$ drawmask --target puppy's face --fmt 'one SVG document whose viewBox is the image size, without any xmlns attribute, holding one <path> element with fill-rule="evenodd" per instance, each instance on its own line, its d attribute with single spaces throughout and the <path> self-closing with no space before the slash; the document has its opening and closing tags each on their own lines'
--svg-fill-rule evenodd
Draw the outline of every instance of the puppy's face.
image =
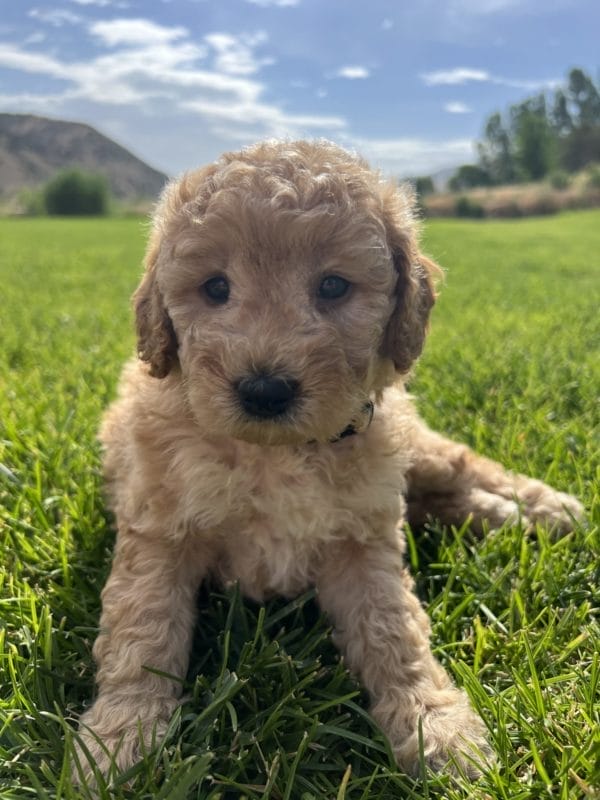
<svg viewBox="0 0 600 800">
<path fill-rule="evenodd" d="M 192 413 L 202 429 L 264 444 L 304 443 L 313 440 L 328 441 L 359 419 L 369 397 L 393 381 L 396 370 L 406 371 L 421 347 L 426 317 L 433 298 L 429 280 L 416 251 L 409 203 L 405 197 L 382 186 L 364 164 L 332 145 L 273 143 L 224 157 L 219 164 L 190 175 L 168 189 L 158 213 L 147 259 L 147 273 L 136 297 L 141 357 L 150 362 L 152 373 L 161 378 L 172 368 L 179 368 Z"/>
</svg>

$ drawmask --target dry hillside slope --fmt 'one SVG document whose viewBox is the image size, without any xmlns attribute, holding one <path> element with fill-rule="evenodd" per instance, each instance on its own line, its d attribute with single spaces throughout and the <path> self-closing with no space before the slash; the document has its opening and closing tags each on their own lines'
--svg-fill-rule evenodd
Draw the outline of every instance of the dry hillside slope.
<svg viewBox="0 0 600 800">
<path fill-rule="evenodd" d="M 0 114 L 0 199 L 12 198 L 24 188 L 37 188 L 62 169 L 75 168 L 102 175 L 106 178 L 114 196 L 123 200 L 156 197 L 167 179 L 166 175 L 150 167 L 128 151 L 88 125 L 22 114 Z"/>
</svg>

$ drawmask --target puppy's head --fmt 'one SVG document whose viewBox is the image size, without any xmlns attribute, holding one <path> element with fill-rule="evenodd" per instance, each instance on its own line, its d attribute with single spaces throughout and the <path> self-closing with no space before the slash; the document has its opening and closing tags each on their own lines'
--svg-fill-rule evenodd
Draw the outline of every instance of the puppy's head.
<svg viewBox="0 0 600 800">
<path fill-rule="evenodd" d="M 419 253 L 411 193 L 385 183 L 362 160 L 327 142 L 267 142 L 236 153 L 225 154 L 218 162 L 168 185 L 157 210 L 146 258 L 146 271 L 135 298 L 140 357 L 149 364 L 150 374 L 160 379 L 176 370 L 197 423 L 206 430 L 264 444 L 328 441 L 356 420 L 367 400 L 408 370 L 421 351 L 429 312 L 434 300 L 432 281 L 435 265 Z"/>
</svg>

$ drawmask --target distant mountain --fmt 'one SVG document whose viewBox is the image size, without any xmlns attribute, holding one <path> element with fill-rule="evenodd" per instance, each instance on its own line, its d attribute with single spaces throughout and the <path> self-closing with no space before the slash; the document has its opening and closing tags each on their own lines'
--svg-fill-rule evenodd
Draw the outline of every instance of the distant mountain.
<svg viewBox="0 0 600 800">
<path fill-rule="evenodd" d="M 458 169 L 458 166 L 441 169 L 431 175 L 434 185 L 436 192 L 442 192 L 447 190 L 448 183 Z"/>
<path fill-rule="evenodd" d="M 114 196 L 119 199 L 126 200 L 156 197 L 168 177 L 149 166 L 128 151 L 88 125 L 21 114 L 0 114 L 0 199 L 14 197 L 22 188 L 38 188 L 62 169 L 78 168 L 87 172 L 104 175 Z"/>
</svg>

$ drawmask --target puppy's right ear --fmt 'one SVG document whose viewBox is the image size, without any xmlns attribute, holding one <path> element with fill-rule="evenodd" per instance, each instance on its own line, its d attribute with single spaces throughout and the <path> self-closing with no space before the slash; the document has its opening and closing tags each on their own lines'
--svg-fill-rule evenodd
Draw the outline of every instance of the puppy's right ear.
<svg viewBox="0 0 600 800">
<path fill-rule="evenodd" d="M 138 357 L 150 364 L 150 376 L 164 378 L 178 362 L 178 344 L 175 332 L 156 279 L 156 264 L 160 247 L 160 235 L 155 231 L 151 236 L 146 254 L 145 263 L 146 270 L 143 278 L 133 297 L 138 339 Z"/>
<path fill-rule="evenodd" d="M 150 375 L 162 379 L 179 363 L 177 337 L 157 281 L 157 265 L 163 236 L 169 220 L 179 220 L 182 214 L 192 219 L 199 219 L 203 215 L 214 188 L 212 178 L 220 167 L 217 163 L 185 174 L 165 186 L 154 214 L 153 226 L 145 256 L 145 274 L 133 297 L 138 338 L 138 356 L 150 364 Z"/>
</svg>

